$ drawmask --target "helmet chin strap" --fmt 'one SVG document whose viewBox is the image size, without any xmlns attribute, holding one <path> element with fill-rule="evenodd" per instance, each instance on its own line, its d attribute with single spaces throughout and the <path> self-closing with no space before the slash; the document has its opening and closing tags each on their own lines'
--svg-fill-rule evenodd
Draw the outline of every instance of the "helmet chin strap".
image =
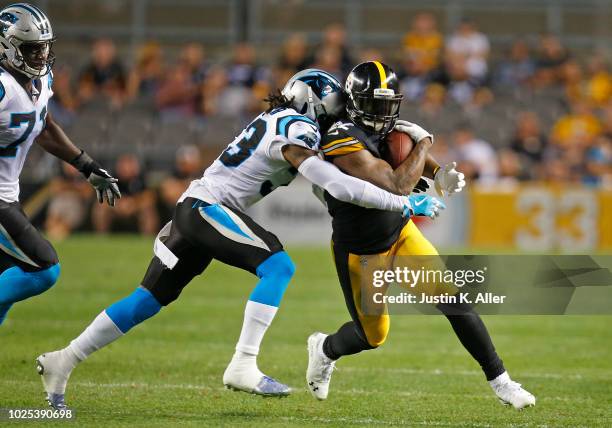
<svg viewBox="0 0 612 428">
<path fill-rule="evenodd" d="M 308 97 L 308 101 L 307 116 L 316 121 L 317 117 L 314 104 L 314 97 L 312 89 L 309 85 L 307 91 Z"/>
</svg>

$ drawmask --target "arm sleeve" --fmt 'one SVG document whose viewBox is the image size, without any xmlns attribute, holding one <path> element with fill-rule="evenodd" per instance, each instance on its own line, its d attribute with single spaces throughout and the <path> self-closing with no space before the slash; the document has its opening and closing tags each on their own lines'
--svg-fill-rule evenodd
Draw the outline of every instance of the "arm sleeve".
<svg viewBox="0 0 612 428">
<path fill-rule="evenodd" d="M 366 208 L 374 208 L 388 211 L 403 212 L 406 207 L 410 207 L 409 197 L 396 195 L 388 192 L 368 182 L 345 174 L 332 164 L 321 159 L 314 155 L 303 162 L 298 169 L 301 174 L 312 183 L 322 188 L 335 198 L 341 201 L 354 204 Z"/>
</svg>

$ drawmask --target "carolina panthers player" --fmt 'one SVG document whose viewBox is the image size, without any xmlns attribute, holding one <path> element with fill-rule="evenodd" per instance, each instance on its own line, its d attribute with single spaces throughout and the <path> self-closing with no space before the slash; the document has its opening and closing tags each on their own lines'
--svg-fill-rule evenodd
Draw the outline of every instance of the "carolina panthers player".
<svg viewBox="0 0 612 428">
<path fill-rule="evenodd" d="M 405 194 L 413 190 L 422 174 L 433 179 L 439 194 L 460 192 L 465 184 L 462 174 L 456 170 L 454 162 L 441 168 L 427 152 L 433 143 L 433 136 L 418 125 L 398 120 L 402 95 L 399 91 L 399 82 L 393 70 L 378 61 L 369 61 L 356 66 L 347 77 L 345 88 L 347 93 L 346 118 L 334 124 L 322 138 L 321 147 L 326 159 L 348 174 L 367 180 L 387 190 Z M 369 289 L 362 289 L 361 284 L 371 278 L 371 269 L 395 269 L 397 261 L 406 262 L 401 256 L 421 256 L 438 268 L 438 252 L 409 219 L 392 212 L 368 210 L 341 201 L 326 192 L 325 197 L 329 212 L 333 218 L 333 256 L 351 320 L 343 325 L 334 334 L 313 333 L 308 340 L 309 362 L 306 378 L 308 386 L 313 396 L 321 400 L 326 399 L 332 372 L 336 361 L 341 357 L 376 348 L 385 342 L 390 326 L 390 317 L 384 311 L 372 313 L 364 309 L 362 298 Z M 435 306 L 446 316 L 459 340 L 481 367 L 494 392 L 501 401 L 520 409 L 535 404 L 535 397 L 510 378 L 494 347 L 484 323 L 470 305 L 463 303 L 446 303 Z M 394 128 L 409 135 L 416 144 L 409 158 L 394 170 L 381 157 L 381 151 L 385 149 L 384 139 L 387 133 Z M 457 294 L 457 287 L 442 283 L 428 289 L 419 284 L 413 289 L 423 292 Z M 429 205 L 432 201 L 425 199 L 422 205 Z"/>
<path fill-rule="evenodd" d="M 154 256 L 140 285 L 132 294 L 103 310 L 86 329 L 64 349 L 39 356 L 37 361 L 49 402 L 54 407 L 63 407 L 66 384 L 73 368 L 92 353 L 117 339 L 179 297 L 182 290 L 194 277 L 202 273 L 213 259 L 248 271 L 258 276 L 259 281 L 251 293 L 245 308 L 244 321 L 234 355 L 223 376 L 223 382 L 227 387 L 266 396 L 282 396 L 290 393 L 289 387 L 263 374 L 258 368 L 256 359 L 262 339 L 276 313 L 284 292 L 294 272 L 294 265 L 276 236 L 253 221 L 244 211 L 278 187 L 288 185 L 298 172 L 340 200 L 349 203 L 407 214 L 410 209 L 410 198 L 386 192 L 369 183 L 341 173 L 339 169 L 317 157 L 320 138 L 319 127 L 332 122 L 345 108 L 342 86 L 332 75 L 321 70 L 309 69 L 298 73 L 289 80 L 279 95 L 268 98 L 270 107 L 251 122 L 206 170 L 202 178 L 192 182 L 177 204 L 172 221 L 163 228 L 155 242 Z"/>
<path fill-rule="evenodd" d="M 47 111 L 47 103 L 53 94 L 51 69 L 55 58 L 51 49 L 55 39 L 50 21 L 41 10 L 31 4 L 17 3 L 0 10 L 0 250 L 0 325 L 4 320 L 9 310 L 14 303 L 42 293 L 54 285 L 60 273 L 60 267 L 57 255 L 53 247 L 28 220 L 19 203 L 19 177 L 29 150 L 34 141 L 50 153 L 78 168 L 95 188 L 100 202 L 105 198 L 111 206 L 120 195 L 116 179 L 112 177 L 82 150 L 75 146 Z"/>
</svg>

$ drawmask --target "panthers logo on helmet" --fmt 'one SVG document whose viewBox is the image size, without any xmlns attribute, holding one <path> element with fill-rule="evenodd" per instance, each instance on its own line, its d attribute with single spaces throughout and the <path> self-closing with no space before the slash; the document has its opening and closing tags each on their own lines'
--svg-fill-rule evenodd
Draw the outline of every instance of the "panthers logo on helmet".
<svg viewBox="0 0 612 428">
<path fill-rule="evenodd" d="M 18 20 L 19 18 L 13 14 L 8 12 L 5 12 L 0 15 L 0 21 L 5 21 L 11 24 L 15 24 Z"/>
<path fill-rule="evenodd" d="M 340 82 L 331 74 L 319 69 L 307 69 L 299 72 L 289 79 L 282 91 L 287 100 L 291 100 L 293 107 L 300 113 L 317 122 L 321 125 L 321 120 L 326 121 L 333 117 L 338 117 L 342 112 L 344 108 L 344 99 Z"/>
</svg>

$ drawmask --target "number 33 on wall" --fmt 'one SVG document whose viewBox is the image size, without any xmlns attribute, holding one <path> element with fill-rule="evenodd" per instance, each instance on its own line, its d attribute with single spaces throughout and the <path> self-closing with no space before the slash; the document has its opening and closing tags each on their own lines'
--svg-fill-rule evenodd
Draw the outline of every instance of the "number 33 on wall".
<svg viewBox="0 0 612 428">
<path fill-rule="evenodd" d="M 473 191 L 471 197 L 472 207 L 470 238 L 471 245 L 485 247 L 512 247 L 529 251 L 561 250 L 567 252 L 575 252 L 612 247 L 612 225 L 604 220 L 612 217 L 612 193 L 578 187 L 574 188 L 560 188 L 541 186 L 525 186 L 510 192 Z"/>
</svg>

